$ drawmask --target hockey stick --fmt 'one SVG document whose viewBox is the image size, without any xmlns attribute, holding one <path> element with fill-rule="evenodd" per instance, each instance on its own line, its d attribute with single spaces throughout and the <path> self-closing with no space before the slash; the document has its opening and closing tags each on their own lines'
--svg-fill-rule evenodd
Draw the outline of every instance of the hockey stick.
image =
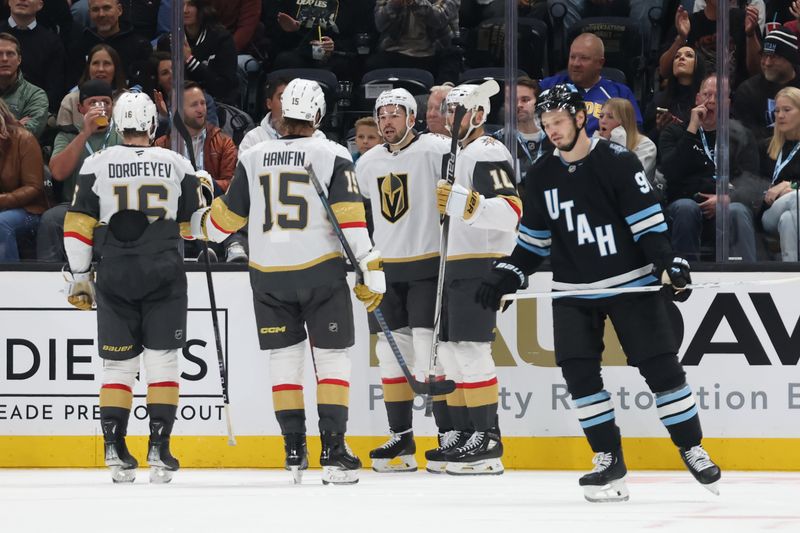
<svg viewBox="0 0 800 533">
<path fill-rule="evenodd" d="M 236 446 L 236 441 L 232 427 L 227 376 L 227 371 L 223 355 L 213 280 L 210 263 L 208 242 L 203 239 L 204 253 L 204 261 L 211 311 L 213 328 L 224 408 L 229 446 Z M 177 110 L 174 112 L 173 123 L 176 130 L 183 138 L 192 167 L 196 169 L 197 165 L 190 134 Z"/>
<path fill-rule="evenodd" d="M 402 371 L 412 390 L 417 394 L 429 394 L 432 389 L 437 394 L 447 394 L 455 390 L 455 383 L 451 380 L 439 381 L 430 385 L 419 381 L 412 375 L 380 309 L 376 308 L 372 312 L 379 324 Z M 310 163 L 304 166 L 325 210 L 329 220 L 355 272 L 357 280 L 363 280 L 364 275 L 352 250 L 331 207 L 324 190 Z"/>
<path fill-rule="evenodd" d="M 440 244 L 440 262 L 438 272 L 432 346 L 429 360 L 428 383 L 435 383 L 435 367 L 438 356 L 439 341 L 446 262 L 448 246 L 450 217 L 446 213 L 442 217 Z M 445 178 L 446 182 L 452 185 L 455 180 L 455 167 L 461 123 L 468 110 L 472 108 L 481 98 L 490 97 L 499 92 L 499 86 L 495 80 L 488 80 L 479 86 L 460 104 L 455 108 L 453 124 L 451 128 L 451 144 Z M 432 417 L 432 397 L 435 393 L 431 390 L 426 400 L 425 416 Z"/>
<path fill-rule="evenodd" d="M 649 285 L 651 286 L 629 287 L 603 288 L 563 291 L 538 292 L 507 294 L 502 297 L 500 301 L 509 301 L 525 299 L 544 298 L 578 297 L 582 296 L 604 294 L 613 295 L 631 293 L 657 292 L 663 289 L 666 285 Z M 704 289 L 724 288 L 745 285 L 758 285 L 781 284 L 800 282 L 800 276 L 762 280 L 750 280 L 720 281 L 689 284 L 684 288 L 693 290 Z"/>
</svg>

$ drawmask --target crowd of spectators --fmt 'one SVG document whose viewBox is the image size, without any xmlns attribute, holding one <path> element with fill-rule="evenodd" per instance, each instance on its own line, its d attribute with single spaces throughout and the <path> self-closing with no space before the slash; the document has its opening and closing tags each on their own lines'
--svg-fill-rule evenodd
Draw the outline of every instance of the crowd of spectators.
<svg viewBox="0 0 800 533">
<path fill-rule="evenodd" d="M 152 96 L 160 112 L 158 146 L 170 147 L 169 101 L 173 87 L 172 46 L 181 46 L 184 60 L 183 118 L 191 134 L 198 165 L 212 174 L 218 195 L 228 189 L 239 151 L 282 135 L 280 97 L 290 77 L 277 75 L 284 69 L 323 69 L 335 75 L 336 82 L 325 86 L 332 117 L 316 134 L 347 143 L 355 159 L 381 141 L 371 111 L 356 93 L 364 73 L 378 69 L 416 68 L 431 73 L 435 84 L 419 100 L 426 112 L 418 127 L 446 136 L 442 104 L 449 90 L 461 81 L 464 70 L 480 66 L 475 46 L 502 50 L 503 34 L 481 32 L 488 23 L 504 17 L 506 0 L 184 0 L 183 6 L 184 42 L 171 42 L 172 0 L 4 0 L 0 10 L 0 261 L 63 261 L 63 220 L 82 161 L 93 153 L 122 141 L 109 123 L 115 98 L 124 91 L 142 91 Z M 583 94 L 588 110 L 587 134 L 623 145 L 638 156 L 667 213 L 676 250 L 693 259 L 714 259 L 717 202 L 726 201 L 730 215 L 730 259 L 744 261 L 771 260 L 797 261 L 797 183 L 800 172 L 800 87 L 798 42 L 799 0 L 600 0 L 507 0 L 516 3 L 520 20 L 538 19 L 548 29 L 545 41 L 552 49 L 536 72 L 519 73 L 516 104 L 504 102 L 501 113 L 516 113 L 517 129 L 510 138 L 499 124 L 489 129 L 501 140 L 516 138 L 519 183 L 549 144 L 533 117 L 539 93 L 559 83 L 573 83 Z M 716 21 L 722 8 L 730 12 L 730 189 L 718 199 L 715 153 L 717 120 Z M 635 78 L 605 66 L 610 53 L 602 33 L 575 31 L 586 17 L 628 17 L 651 49 Z M 238 234 L 213 252 L 223 260 L 246 261 L 246 235 Z"/>
</svg>

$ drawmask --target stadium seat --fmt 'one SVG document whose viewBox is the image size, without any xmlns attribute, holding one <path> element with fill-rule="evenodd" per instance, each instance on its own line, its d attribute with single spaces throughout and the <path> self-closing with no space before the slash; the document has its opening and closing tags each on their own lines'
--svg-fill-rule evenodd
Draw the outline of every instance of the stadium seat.
<svg viewBox="0 0 800 533">
<path fill-rule="evenodd" d="M 384 90 L 396 88 L 404 88 L 415 96 L 427 96 L 434 83 L 434 76 L 426 70 L 413 68 L 386 68 L 384 69 L 375 69 L 367 72 L 362 76 L 361 83 L 354 99 L 355 105 L 353 110 L 354 120 L 357 116 L 372 115 L 375 101 L 378 95 Z M 420 118 L 424 118 L 424 107 L 422 113 Z"/>
</svg>

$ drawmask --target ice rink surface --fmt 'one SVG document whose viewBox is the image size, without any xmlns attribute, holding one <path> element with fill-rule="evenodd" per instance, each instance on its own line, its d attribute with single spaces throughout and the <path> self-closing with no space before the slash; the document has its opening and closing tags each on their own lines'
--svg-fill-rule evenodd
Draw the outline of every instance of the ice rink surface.
<svg viewBox="0 0 800 533">
<path fill-rule="evenodd" d="M 149 485 L 147 469 L 142 468 L 134 485 L 113 485 L 106 470 L 0 470 L 0 530 L 4 533 L 42 532 L 56 533 L 98 531 L 120 533 L 212 532 L 216 533 L 291 532 L 451 532 L 464 533 L 674 531 L 689 532 L 779 531 L 800 532 L 800 473 L 723 472 L 719 498 L 706 491 L 685 472 L 631 472 L 627 478 L 632 499 L 624 503 L 589 504 L 577 485 L 578 472 L 510 471 L 498 477 L 464 478 L 423 473 L 377 474 L 363 469 L 360 483 L 352 486 L 322 486 L 319 470 L 308 470 L 301 486 L 293 486 L 289 472 L 274 470 L 180 470 L 170 485 Z"/>
</svg>

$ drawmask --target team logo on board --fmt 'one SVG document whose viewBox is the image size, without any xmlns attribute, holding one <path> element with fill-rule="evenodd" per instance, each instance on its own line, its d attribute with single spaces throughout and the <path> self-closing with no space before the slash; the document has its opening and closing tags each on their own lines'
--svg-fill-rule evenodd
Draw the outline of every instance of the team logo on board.
<svg viewBox="0 0 800 533">
<path fill-rule="evenodd" d="M 384 218 L 391 223 L 395 223 L 406 214 L 409 208 L 408 201 L 407 174 L 399 174 L 391 173 L 387 176 L 378 177 L 378 184 L 381 200 L 381 211 Z"/>
</svg>

